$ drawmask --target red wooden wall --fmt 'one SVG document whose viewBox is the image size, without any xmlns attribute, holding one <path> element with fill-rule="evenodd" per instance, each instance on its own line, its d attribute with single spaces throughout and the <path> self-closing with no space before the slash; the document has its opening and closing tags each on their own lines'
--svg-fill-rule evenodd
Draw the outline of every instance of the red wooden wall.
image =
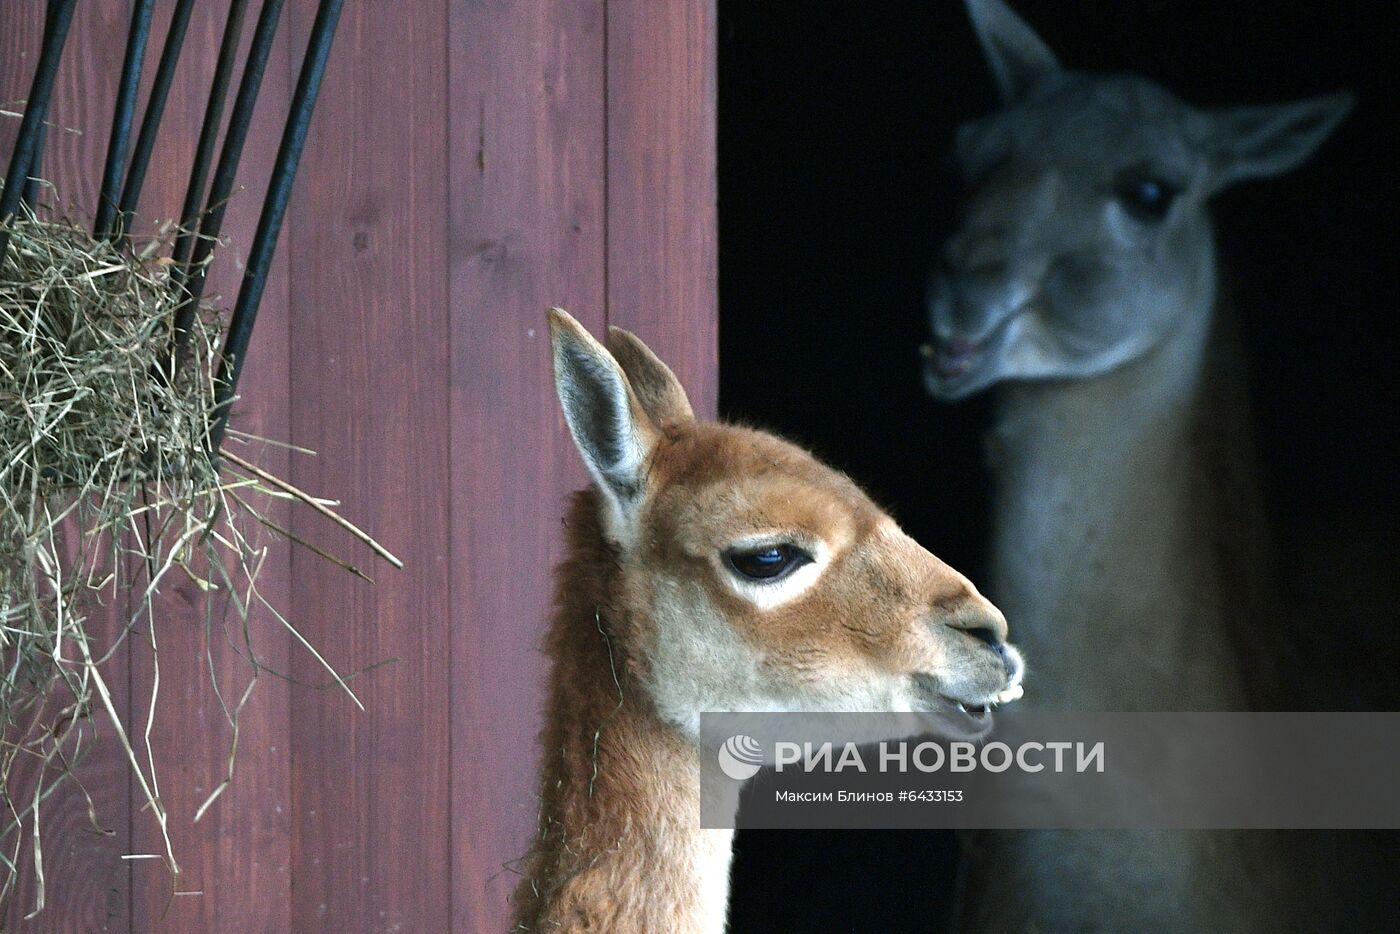
<svg viewBox="0 0 1400 934">
<path fill-rule="evenodd" d="M 374 566 L 372 588 L 305 552 L 276 548 L 261 580 L 267 593 L 342 672 L 397 658 L 353 682 L 367 709 L 360 713 L 343 695 L 264 675 L 243 718 L 237 780 L 198 825 L 192 813 L 221 777 L 229 732 L 204 671 L 205 629 L 179 586 L 162 596 L 156 619 L 162 692 L 153 738 L 181 873 L 177 897 L 160 862 L 120 857 L 160 851 L 156 823 L 138 810 L 125 764 L 112 748 L 85 763 L 83 774 L 110 837 L 91 834 L 77 795 L 55 796 L 43 812 L 49 908 L 25 923 L 36 890 L 30 878 L 9 909 L 3 930 L 503 931 L 511 870 L 533 830 L 535 745 L 544 662 L 539 650 L 565 494 L 585 482 L 551 394 L 544 309 L 560 303 L 595 330 L 610 322 L 636 330 L 676 368 L 700 410 L 713 414 L 716 399 L 715 66 L 713 0 L 420 0 L 347 3 L 245 376 L 236 427 L 318 450 L 314 459 L 262 449 L 257 459 L 301 488 L 341 499 L 343 511 L 407 561 L 404 572 Z M 82 0 L 56 90 L 50 120 L 83 133 L 50 132 L 45 162 L 72 215 L 90 213 L 104 153 L 130 0 Z M 212 285 L 231 297 L 237 282 L 234 255 L 248 242 L 315 5 L 297 0 L 288 5 L 226 232 L 234 240 Z M 182 193 L 227 3 L 198 4 L 142 209 L 147 220 L 172 216 Z M 40 43 L 44 1 L 12 0 L 0 6 L 0 103 L 23 99 Z M 301 682 L 324 682 L 321 670 L 270 618 L 254 621 L 263 662 Z M 139 641 L 109 676 L 138 728 L 154 672 Z M 315 516 L 282 506 L 280 521 L 369 568 L 373 558 Z M 161 0 L 147 66 L 147 83 L 173 2 Z M 15 121 L 0 117 L 0 154 L 8 155 Z M 247 670 L 229 663 L 228 691 Z M 236 663 L 215 633 L 213 651 Z"/>
</svg>

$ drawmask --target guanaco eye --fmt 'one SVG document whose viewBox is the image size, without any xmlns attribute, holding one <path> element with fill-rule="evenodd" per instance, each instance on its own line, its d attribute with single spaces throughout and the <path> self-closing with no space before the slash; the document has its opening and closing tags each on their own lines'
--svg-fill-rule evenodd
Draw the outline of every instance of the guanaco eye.
<svg viewBox="0 0 1400 934">
<path fill-rule="evenodd" d="M 749 549 L 731 549 L 724 554 L 725 563 L 736 573 L 746 579 L 769 582 L 783 578 L 796 569 L 813 561 L 812 556 L 800 548 L 787 544 L 778 544 Z"/>
<path fill-rule="evenodd" d="M 1116 190 L 1116 195 L 1129 213 L 1141 220 L 1160 221 L 1166 216 L 1179 191 L 1175 185 L 1159 178 L 1147 176 L 1132 176 L 1120 182 Z"/>
</svg>

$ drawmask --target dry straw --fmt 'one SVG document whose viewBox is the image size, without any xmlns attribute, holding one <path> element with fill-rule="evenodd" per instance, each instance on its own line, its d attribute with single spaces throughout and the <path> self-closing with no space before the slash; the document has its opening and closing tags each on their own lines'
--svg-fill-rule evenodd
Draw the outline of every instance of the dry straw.
<svg viewBox="0 0 1400 934">
<path fill-rule="evenodd" d="M 169 261 L 154 258 L 157 242 L 138 253 L 96 240 L 78 226 L 24 212 L 10 223 L 10 247 L 0 266 L 0 664 L 0 905 L 13 894 L 22 866 L 33 872 L 34 914 L 43 909 L 46 889 L 40 819 L 45 801 L 63 782 L 73 782 L 86 800 L 93 829 L 101 832 L 101 820 L 82 786 L 80 762 L 97 739 L 118 744 L 165 842 L 161 856 L 179 881 L 150 738 L 159 687 L 159 592 L 177 580 L 191 580 L 203 595 L 207 642 L 226 637 L 247 663 L 247 684 L 237 697 L 221 694 L 211 646 L 208 657 L 210 679 L 231 731 L 227 776 L 193 816 L 200 818 L 232 779 L 238 736 L 238 718 L 261 671 L 249 611 L 261 605 L 325 666 L 335 684 L 355 698 L 348 684 L 286 619 L 265 603 L 256 583 L 271 538 L 296 538 L 261 514 L 270 497 L 300 500 L 335 520 L 395 564 L 398 560 L 329 508 L 231 451 L 219 468 L 207 453 L 221 327 L 216 313 L 201 307 L 190 336 L 191 355 L 174 380 L 165 377 L 178 294 L 169 280 Z M 116 658 L 130 639 L 152 654 L 154 677 L 148 697 L 133 698 L 129 726 L 106 685 Z M 360 575 L 364 574 L 318 547 L 313 550 Z M 248 437 L 231 430 L 229 446 Z"/>
</svg>

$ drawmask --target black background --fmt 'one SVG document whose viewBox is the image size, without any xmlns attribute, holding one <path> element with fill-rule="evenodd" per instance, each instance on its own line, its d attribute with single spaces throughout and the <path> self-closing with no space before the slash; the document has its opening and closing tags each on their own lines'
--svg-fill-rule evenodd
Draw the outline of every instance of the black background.
<svg viewBox="0 0 1400 934">
<path fill-rule="evenodd" d="M 956 124 L 996 107 L 994 88 L 961 3 L 948 0 L 902 2 L 722 0 L 719 5 L 721 408 L 723 416 L 777 430 L 854 476 L 922 543 L 978 581 L 984 564 L 989 489 L 980 451 L 989 408 L 985 398 L 949 407 L 923 391 L 917 348 L 926 338 L 923 295 L 928 265 L 949 214 L 938 170 Z M 1283 547 L 1307 541 L 1316 527 L 1337 530 L 1323 565 L 1379 580 L 1397 571 L 1396 312 L 1394 99 L 1400 3 L 1264 3 L 1239 0 L 1022 0 L 1015 5 L 1068 67 L 1097 72 L 1132 71 L 1152 77 L 1194 105 L 1265 104 L 1342 89 L 1357 93 L 1357 108 L 1308 164 L 1286 176 L 1233 188 L 1215 202 L 1222 268 L 1244 321 L 1264 485 Z M 732 930 L 938 930 L 945 924 L 955 865 L 955 847 L 948 833 L 746 833 L 737 839 Z M 1387 662 L 1397 654 L 1388 612 L 1361 641 Z"/>
</svg>

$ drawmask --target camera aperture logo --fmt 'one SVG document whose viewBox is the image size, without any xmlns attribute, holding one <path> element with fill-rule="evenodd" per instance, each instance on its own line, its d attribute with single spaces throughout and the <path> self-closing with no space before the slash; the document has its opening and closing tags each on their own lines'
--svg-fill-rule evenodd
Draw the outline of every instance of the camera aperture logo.
<svg viewBox="0 0 1400 934">
<path fill-rule="evenodd" d="M 737 734 L 730 737 L 720 747 L 717 754 L 718 762 L 725 775 L 736 781 L 745 781 L 757 774 L 763 763 L 763 751 L 757 740 L 745 734 Z"/>
</svg>

